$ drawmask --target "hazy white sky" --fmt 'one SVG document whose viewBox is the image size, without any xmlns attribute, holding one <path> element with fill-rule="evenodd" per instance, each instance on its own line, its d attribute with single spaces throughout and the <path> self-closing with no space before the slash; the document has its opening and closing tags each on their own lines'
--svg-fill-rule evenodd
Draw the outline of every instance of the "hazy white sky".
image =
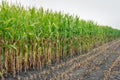
<svg viewBox="0 0 120 80">
<path fill-rule="evenodd" d="M 92 20 L 98 23 L 98 24 L 112 26 L 112 27 L 120 29 L 120 0 L 6 0 L 9 2 L 15 3 L 16 1 L 21 3 L 23 5 L 27 7 L 28 6 L 35 6 L 37 8 L 41 7 L 41 6 L 46 9 L 48 8 L 53 10 L 54 11 L 62 11 L 62 12 L 76 15 L 80 16 L 80 18 L 87 20 Z M 0 0 L 1 3 L 2 0 Z"/>
</svg>

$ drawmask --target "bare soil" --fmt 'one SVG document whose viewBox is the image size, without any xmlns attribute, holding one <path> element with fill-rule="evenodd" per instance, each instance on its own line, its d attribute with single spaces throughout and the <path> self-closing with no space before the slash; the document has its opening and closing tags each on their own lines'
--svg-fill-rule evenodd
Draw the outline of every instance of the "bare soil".
<svg viewBox="0 0 120 80">
<path fill-rule="evenodd" d="M 88 53 L 86 54 L 81 55 L 73 58 L 71 58 L 66 61 L 64 61 L 59 64 L 51 66 L 42 70 L 31 70 L 26 72 L 28 73 L 21 73 L 15 78 L 12 77 L 2 78 L 2 80 L 120 80 L 120 40 L 115 40 L 117 41 L 110 42 L 99 47 L 94 49 Z"/>
</svg>

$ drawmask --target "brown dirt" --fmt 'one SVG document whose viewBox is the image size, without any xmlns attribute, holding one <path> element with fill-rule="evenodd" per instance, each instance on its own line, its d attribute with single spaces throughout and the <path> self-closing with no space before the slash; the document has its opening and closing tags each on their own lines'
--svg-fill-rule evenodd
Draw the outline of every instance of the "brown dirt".
<svg viewBox="0 0 120 80">
<path fill-rule="evenodd" d="M 31 70 L 26 72 L 28 73 L 23 73 L 19 74 L 16 78 L 8 77 L 10 78 L 3 78 L 1 79 L 12 80 L 120 80 L 120 40 L 115 40 L 117 41 L 110 42 L 99 47 L 94 49 L 88 53 L 83 55 L 78 56 L 71 59 L 68 59 L 66 62 L 64 61 L 59 64 L 52 66 L 49 67 L 42 70 Z"/>
</svg>

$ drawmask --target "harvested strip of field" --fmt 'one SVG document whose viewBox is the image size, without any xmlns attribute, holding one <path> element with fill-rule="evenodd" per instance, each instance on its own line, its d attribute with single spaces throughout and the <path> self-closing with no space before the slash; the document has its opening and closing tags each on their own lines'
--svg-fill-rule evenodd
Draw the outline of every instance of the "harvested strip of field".
<svg viewBox="0 0 120 80">
<path fill-rule="evenodd" d="M 113 64 L 109 69 L 109 70 L 104 79 L 105 80 L 109 80 L 107 79 L 112 80 L 120 80 L 120 55 L 118 56 L 117 59 L 116 59 Z M 120 54 L 120 48 L 120 44 L 119 47 L 117 49 L 116 53 L 119 53 Z"/>
<path fill-rule="evenodd" d="M 76 79 L 85 80 L 103 80 L 103 79 L 107 80 L 109 79 L 103 77 L 106 77 L 106 73 L 107 75 L 112 65 L 113 66 L 114 64 L 114 60 L 115 62 L 117 58 L 120 54 L 120 50 L 119 52 L 120 48 L 120 43 L 118 42 L 116 43 L 105 50 L 101 52 L 100 51 L 96 53 L 100 53 L 96 56 L 91 58 L 88 57 L 89 59 L 85 61 L 81 62 L 79 63 L 81 64 L 75 64 L 75 68 L 74 66 L 73 68 L 66 71 L 66 70 L 62 73 L 61 73 L 53 78 L 52 78 L 53 80 L 56 79 L 62 80 L 60 79 L 69 80 L 67 79 L 74 80 L 78 80 Z"/>
</svg>

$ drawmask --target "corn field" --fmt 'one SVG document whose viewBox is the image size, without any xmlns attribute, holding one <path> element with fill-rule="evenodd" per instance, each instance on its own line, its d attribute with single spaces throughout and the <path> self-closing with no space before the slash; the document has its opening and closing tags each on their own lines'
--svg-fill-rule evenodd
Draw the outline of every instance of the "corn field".
<svg viewBox="0 0 120 80">
<path fill-rule="evenodd" d="M 101 26 L 97 24 L 92 21 L 85 21 L 81 19 L 78 16 L 74 17 L 73 15 L 65 14 L 61 13 L 63 12 L 54 12 L 50 10 L 45 10 L 42 8 L 38 9 L 32 8 L 27 9 L 27 10 L 22 7 L 13 5 L 9 6 L 8 4 L 3 2 L 0 8 L 0 76 L 1 78 L 4 74 L 5 75 L 7 76 L 12 74 L 13 76 L 14 77 L 21 72 L 26 72 L 31 69 L 35 70 L 39 70 L 47 66 L 49 67 L 52 64 L 56 63 L 60 63 L 61 60 L 65 60 L 69 57 L 71 57 L 85 53 L 98 46 L 107 42 L 120 38 L 120 30 L 114 29 L 110 27 L 106 26 Z"/>
</svg>

